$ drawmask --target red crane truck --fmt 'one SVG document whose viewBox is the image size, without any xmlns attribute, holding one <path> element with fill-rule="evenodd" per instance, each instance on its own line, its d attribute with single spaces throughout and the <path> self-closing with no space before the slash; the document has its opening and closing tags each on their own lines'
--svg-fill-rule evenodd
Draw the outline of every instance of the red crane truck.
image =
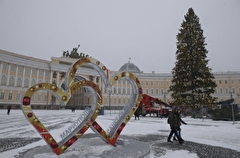
<svg viewBox="0 0 240 158">
<path fill-rule="evenodd" d="M 140 109 L 139 111 L 142 116 L 145 116 L 149 114 L 150 116 L 152 115 L 156 115 L 158 117 L 166 117 L 170 114 L 171 110 L 171 106 L 157 98 L 154 98 L 146 94 L 143 94 L 142 97 L 142 101 L 140 102 L 139 109 Z"/>
</svg>

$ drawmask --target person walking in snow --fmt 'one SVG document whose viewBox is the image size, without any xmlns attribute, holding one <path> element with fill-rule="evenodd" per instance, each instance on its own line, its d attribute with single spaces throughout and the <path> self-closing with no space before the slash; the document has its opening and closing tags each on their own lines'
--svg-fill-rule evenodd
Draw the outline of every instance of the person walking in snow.
<svg viewBox="0 0 240 158">
<path fill-rule="evenodd" d="M 75 107 L 72 107 L 72 112 L 75 112 Z"/>
<path fill-rule="evenodd" d="M 184 141 L 181 136 L 181 127 L 180 129 L 181 124 L 183 124 L 187 125 L 187 123 L 182 120 L 181 117 L 181 109 L 178 108 L 177 113 L 176 114 L 178 123 L 177 126 L 177 132 L 181 140 Z M 173 140 L 177 140 L 175 134 L 174 135 Z"/>
<path fill-rule="evenodd" d="M 11 107 L 11 106 L 10 104 L 7 108 L 7 114 L 10 115 Z"/>
<path fill-rule="evenodd" d="M 139 119 L 139 114 L 140 116 L 139 112 L 139 108 L 138 107 L 134 113 L 135 117 L 135 121 L 138 117 L 138 121 Z"/>
<path fill-rule="evenodd" d="M 179 142 L 179 144 L 182 144 L 183 142 L 180 137 L 177 131 L 178 123 L 177 114 L 177 110 L 176 106 L 173 106 L 172 108 L 172 112 L 169 114 L 168 119 L 168 123 L 170 126 L 170 128 L 171 130 L 167 139 L 167 143 L 168 142 L 174 143 L 171 141 L 171 139 L 174 133 L 177 138 Z"/>
</svg>

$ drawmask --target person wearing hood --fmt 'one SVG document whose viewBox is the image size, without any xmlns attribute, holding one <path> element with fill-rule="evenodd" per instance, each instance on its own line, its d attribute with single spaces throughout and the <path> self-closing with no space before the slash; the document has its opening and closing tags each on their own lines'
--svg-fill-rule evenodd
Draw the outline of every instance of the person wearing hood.
<svg viewBox="0 0 240 158">
<path fill-rule="evenodd" d="M 178 124 L 177 113 L 177 107 L 175 106 L 172 107 L 172 112 L 169 114 L 168 119 L 168 123 L 170 126 L 171 131 L 170 131 L 167 141 L 168 142 L 174 143 L 171 141 L 171 139 L 174 133 L 177 138 L 179 142 L 180 145 L 181 143 L 182 145 L 183 141 L 180 137 L 177 131 Z"/>
</svg>

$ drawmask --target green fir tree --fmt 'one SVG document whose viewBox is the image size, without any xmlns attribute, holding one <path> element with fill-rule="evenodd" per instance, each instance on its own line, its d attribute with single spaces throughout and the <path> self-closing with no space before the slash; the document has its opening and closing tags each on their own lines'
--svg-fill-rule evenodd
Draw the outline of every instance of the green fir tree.
<svg viewBox="0 0 240 158">
<path fill-rule="evenodd" d="M 183 105 L 195 107 L 210 105 L 213 105 L 216 99 L 212 95 L 214 92 L 217 85 L 214 81 L 214 76 L 211 72 L 211 68 L 208 67 L 209 60 L 206 59 L 208 51 L 206 49 L 205 37 L 203 35 L 203 31 L 199 22 L 199 19 L 192 8 L 190 8 L 185 16 L 178 33 L 177 38 L 177 42 L 176 61 L 175 66 L 172 70 L 173 79 L 172 80 L 172 84 L 170 87 L 171 94 L 175 105 Z"/>
</svg>

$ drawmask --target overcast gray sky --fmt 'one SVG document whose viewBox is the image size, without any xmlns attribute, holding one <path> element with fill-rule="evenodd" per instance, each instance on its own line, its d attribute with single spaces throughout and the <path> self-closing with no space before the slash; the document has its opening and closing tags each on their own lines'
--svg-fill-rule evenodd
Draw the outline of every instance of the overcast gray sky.
<svg viewBox="0 0 240 158">
<path fill-rule="evenodd" d="M 240 71 L 240 0 L 84 0 L 0 0 L 0 49 L 38 58 L 49 60 L 53 56 L 58 57 L 62 56 L 62 51 L 70 50 L 80 44 L 79 52 L 85 53 L 101 61 L 108 69 L 117 70 L 131 58 L 131 62 L 135 63 L 143 72 L 151 72 L 170 73 L 175 64 L 176 40 L 176 36 L 187 12 L 190 7 L 194 8 L 195 13 L 200 19 L 200 23 L 204 32 L 206 39 L 208 54 L 207 58 L 210 59 L 208 66 L 212 68 L 213 72 L 220 71 Z"/>
</svg>

